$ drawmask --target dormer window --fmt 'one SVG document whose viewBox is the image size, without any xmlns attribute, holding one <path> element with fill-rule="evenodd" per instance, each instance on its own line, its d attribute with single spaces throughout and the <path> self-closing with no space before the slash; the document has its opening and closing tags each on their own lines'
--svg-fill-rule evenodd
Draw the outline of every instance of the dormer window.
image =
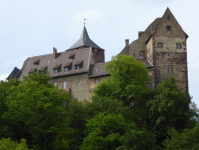
<svg viewBox="0 0 199 150">
<path fill-rule="evenodd" d="M 78 70 L 82 68 L 83 66 L 83 61 L 79 61 L 75 63 L 75 70 Z"/>
<path fill-rule="evenodd" d="M 56 64 L 58 65 L 55 65 L 53 69 L 53 73 L 55 74 L 61 71 L 61 64 Z"/>
<path fill-rule="evenodd" d="M 39 59 L 34 60 L 34 64 L 33 62 L 34 66 L 39 65 Z"/>
<path fill-rule="evenodd" d="M 75 54 L 70 54 L 69 56 L 69 60 L 73 60 L 75 58 Z"/>
<path fill-rule="evenodd" d="M 31 71 L 27 72 L 30 74 L 37 71 L 37 68 L 33 68 L 29 70 Z"/>
<path fill-rule="evenodd" d="M 167 31 L 171 31 L 171 26 L 167 26 L 166 29 L 167 27 Z"/>
<path fill-rule="evenodd" d="M 45 72 L 45 70 L 47 74 L 47 66 L 44 66 L 40 68 L 40 71 Z"/>
<path fill-rule="evenodd" d="M 72 68 L 72 62 L 68 62 L 70 63 L 66 63 L 64 66 L 64 72 L 67 72 L 71 70 Z"/>
<path fill-rule="evenodd" d="M 80 66 L 78 65 L 76 65 L 76 70 L 79 70 L 80 68 Z"/>
</svg>

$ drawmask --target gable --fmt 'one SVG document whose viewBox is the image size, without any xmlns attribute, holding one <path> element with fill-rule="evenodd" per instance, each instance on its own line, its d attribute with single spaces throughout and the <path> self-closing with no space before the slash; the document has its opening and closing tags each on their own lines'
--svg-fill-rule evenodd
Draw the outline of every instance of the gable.
<svg viewBox="0 0 199 150">
<path fill-rule="evenodd" d="M 165 36 L 170 37 L 185 37 L 187 38 L 188 36 L 183 30 L 182 28 L 172 13 L 169 8 L 167 8 L 164 14 L 161 19 L 158 23 L 156 28 L 154 32 L 155 37 L 167 37 Z M 170 27 L 170 31 L 167 30 L 167 27 Z"/>
</svg>

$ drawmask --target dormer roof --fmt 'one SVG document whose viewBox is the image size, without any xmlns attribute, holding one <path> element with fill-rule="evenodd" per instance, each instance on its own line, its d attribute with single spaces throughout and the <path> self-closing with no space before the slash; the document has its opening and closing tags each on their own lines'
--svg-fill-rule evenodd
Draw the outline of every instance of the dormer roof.
<svg viewBox="0 0 199 150">
<path fill-rule="evenodd" d="M 90 39 L 85 26 L 84 26 L 80 39 L 72 46 L 68 49 L 66 50 L 69 50 L 84 46 L 87 46 L 99 49 L 103 49 L 101 48 Z"/>
</svg>

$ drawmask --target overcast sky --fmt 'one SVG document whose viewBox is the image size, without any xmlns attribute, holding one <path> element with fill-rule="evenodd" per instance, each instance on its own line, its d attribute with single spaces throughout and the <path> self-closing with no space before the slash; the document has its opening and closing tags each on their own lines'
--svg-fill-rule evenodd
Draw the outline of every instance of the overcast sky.
<svg viewBox="0 0 199 150">
<path fill-rule="evenodd" d="M 14 0 L 0 0 L 0 58 L 0 80 L 5 79 L 15 67 L 21 68 L 24 61 L 29 57 L 53 53 L 53 47 L 57 48 L 58 52 L 62 52 L 72 46 L 80 37 L 83 27 L 85 17 L 86 19 L 86 28 L 91 39 L 99 46 L 105 49 L 105 61 L 110 61 L 112 56 L 117 54 L 125 47 L 125 39 L 129 39 L 131 43 L 138 38 L 138 31 L 144 31 L 151 22 L 158 17 L 162 17 L 162 16 L 168 6 L 176 18 L 185 32 L 190 36 L 187 41 L 188 63 L 189 91 L 195 103 L 199 105 L 199 61 L 198 57 L 199 53 L 198 46 L 199 21 L 198 17 L 199 13 L 199 0 L 94 0 Z"/>
</svg>

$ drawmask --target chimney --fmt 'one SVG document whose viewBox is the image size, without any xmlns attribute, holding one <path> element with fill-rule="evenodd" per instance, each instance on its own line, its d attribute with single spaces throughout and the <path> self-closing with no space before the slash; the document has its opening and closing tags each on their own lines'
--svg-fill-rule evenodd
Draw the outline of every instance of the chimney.
<svg viewBox="0 0 199 150">
<path fill-rule="evenodd" d="M 57 50 L 54 46 L 53 48 L 53 59 L 56 59 L 57 54 Z"/>
<path fill-rule="evenodd" d="M 125 41 L 126 47 L 129 46 L 129 39 L 126 39 Z"/>
</svg>

